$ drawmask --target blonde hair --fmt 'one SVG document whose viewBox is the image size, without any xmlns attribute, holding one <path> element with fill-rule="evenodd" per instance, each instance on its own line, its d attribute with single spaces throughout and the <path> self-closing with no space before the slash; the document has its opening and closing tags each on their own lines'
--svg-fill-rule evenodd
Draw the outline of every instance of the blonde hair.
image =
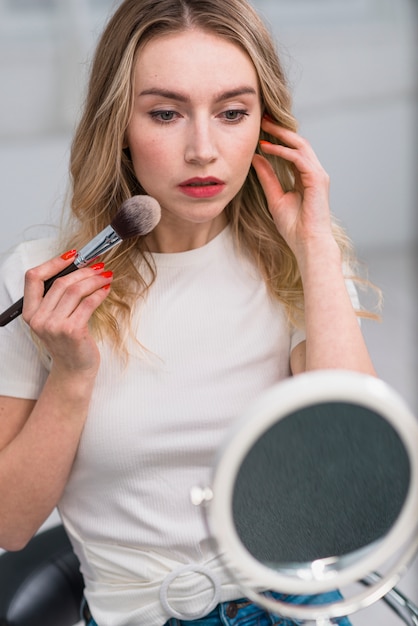
<svg viewBox="0 0 418 626">
<path fill-rule="evenodd" d="M 93 61 L 84 111 L 73 139 L 70 162 L 72 189 L 70 222 L 66 230 L 66 244 L 79 248 L 110 223 L 122 202 L 132 195 L 144 193 L 135 175 L 128 150 L 124 149 L 124 139 L 133 106 L 133 71 L 138 52 L 151 38 L 192 28 L 198 28 L 223 37 L 241 47 L 251 59 L 258 75 L 263 109 L 279 124 L 288 129 L 297 130 L 297 123 L 291 111 L 291 98 L 283 69 L 278 58 L 271 34 L 254 9 L 244 0 L 125 0 L 110 19 L 99 41 Z M 226 209 L 236 242 L 257 264 L 272 295 L 283 303 L 291 323 L 299 321 L 303 310 L 303 290 L 296 259 L 276 229 L 255 171 L 252 167 L 243 188 Z M 122 348 L 130 326 L 131 311 L 137 299 L 143 296 L 155 277 L 155 270 L 148 261 L 147 275 L 152 277 L 147 281 L 138 269 L 144 259 L 144 241 L 139 237 L 125 241 L 105 258 L 107 266 L 113 269 L 115 276 L 110 294 L 93 316 L 93 327 L 100 335 L 109 337 L 117 348 Z M 294 182 L 291 165 L 282 160 L 269 158 L 285 190 L 293 188 Z M 353 257 L 351 245 L 342 228 L 334 223 L 334 234 L 345 260 L 353 268 Z M 274 138 L 261 131 L 260 138 L 275 142 Z"/>
</svg>

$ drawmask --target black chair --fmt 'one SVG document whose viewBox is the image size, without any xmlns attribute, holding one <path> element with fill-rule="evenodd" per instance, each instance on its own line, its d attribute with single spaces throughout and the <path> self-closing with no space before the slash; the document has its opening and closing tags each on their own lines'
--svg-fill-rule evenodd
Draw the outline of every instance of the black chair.
<svg viewBox="0 0 418 626">
<path fill-rule="evenodd" d="M 80 621 L 80 607 L 83 595 L 84 583 L 79 568 L 79 562 L 73 551 L 64 528 L 59 525 L 35 535 L 23 550 L 16 552 L 5 552 L 0 555 L 0 626 L 72 626 Z"/>
<path fill-rule="evenodd" d="M 79 564 L 63 527 L 59 525 L 36 535 L 23 550 L 16 552 L 6 552 L 0 555 L 0 626 L 73 626 L 80 621 L 80 607 L 83 596 L 84 583 L 79 568 Z M 395 587 L 382 599 L 398 616 L 407 626 L 418 626 L 418 608 Z M 361 582 L 365 585 L 374 583 L 379 574 L 374 573 Z"/>
</svg>

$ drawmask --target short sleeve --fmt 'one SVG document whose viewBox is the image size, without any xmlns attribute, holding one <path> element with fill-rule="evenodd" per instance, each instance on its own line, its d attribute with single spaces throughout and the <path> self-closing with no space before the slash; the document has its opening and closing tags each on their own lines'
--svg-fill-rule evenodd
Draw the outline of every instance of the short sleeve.
<svg viewBox="0 0 418 626">
<path fill-rule="evenodd" d="M 48 375 L 48 371 L 41 357 L 39 349 L 32 338 L 30 330 L 20 316 L 4 326 L 0 328 L 0 395 L 23 398 L 34 399 L 38 397 Z M 51 256 L 51 249 L 48 241 L 39 240 L 35 242 L 28 242 L 18 245 L 2 262 L 0 268 L 0 310 L 2 311 L 6 309 L 23 295 L 24 275 L 27 268 L 38 264 Z"/>
</svg>

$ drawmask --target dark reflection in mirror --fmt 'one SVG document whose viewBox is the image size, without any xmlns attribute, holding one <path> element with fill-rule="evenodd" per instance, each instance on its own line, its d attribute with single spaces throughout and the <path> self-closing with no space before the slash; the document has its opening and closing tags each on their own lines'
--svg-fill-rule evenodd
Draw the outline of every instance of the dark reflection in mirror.
<svg viewBox="0 0 418 626">
<path fill-rule="evenodd" d="M 383 537 L 393 525 L 405 501 L 410 479 L 410 469 L 408 457 L 402 441 L 389 422 L 373 411 L 360 405 L 327 402 L 299 410 L 278 421 L 259 438 L 244 459 L 235 483 L 233 497 L 233 516 L 237 532 L 243 544 L 256 559 L 272 567 L 293 563 L 305 563 L 321 558 L 345 555 L 358 550 Z"/>
</svg>

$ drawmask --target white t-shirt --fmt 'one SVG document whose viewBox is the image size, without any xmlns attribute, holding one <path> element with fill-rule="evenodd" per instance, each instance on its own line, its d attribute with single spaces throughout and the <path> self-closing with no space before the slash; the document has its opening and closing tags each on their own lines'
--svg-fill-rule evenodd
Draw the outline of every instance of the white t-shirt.
<svg viewBox="0 0 418 626">
<path fill-rule="evenodd" d="M 302 331 L 289 328 L 281 303 L 272 300 L 256 267 L 236 252 L 229 226 L 207 245 L 195 250 L 174 254 L 154 254 L 158 275 L 145 301 L 137 304 L 137 337 L 144 350 L 131 343 L 131 356 L 127 366 L 116 359 L 109 345 L 100 343 L 101 363 L 88 416 L 69 480 L 58 508 L 79 560 L 86 585 L 86 596 L 95 619 L 100 626 L 162 626 L 173 613 L 188 616 L 204 614 L 214 596 L 214 589 L 219 583 L 220 601 L 233 600 L 243 595 L 223 565 L 210 542 L 201 509 L 190 502 L 191 487 L 209 485 L 214 458 L 229 428 L 262 391 L 290 375 L 289 360 L 291 349 L 305 338 Z M 26 398 L 37 398 L 48 373 L 21 317 L 0 330 L 0 394 Z M 0 311 L 22 296 L 24 270 L 54 255 L 54 241 L 41 240 L 20 244 L 1 269 Z M 186 566 L 197 567 L 199 571 L 181 572 Z M 174 578 L 167 589 L 167 575 Z"/>
</svg>

